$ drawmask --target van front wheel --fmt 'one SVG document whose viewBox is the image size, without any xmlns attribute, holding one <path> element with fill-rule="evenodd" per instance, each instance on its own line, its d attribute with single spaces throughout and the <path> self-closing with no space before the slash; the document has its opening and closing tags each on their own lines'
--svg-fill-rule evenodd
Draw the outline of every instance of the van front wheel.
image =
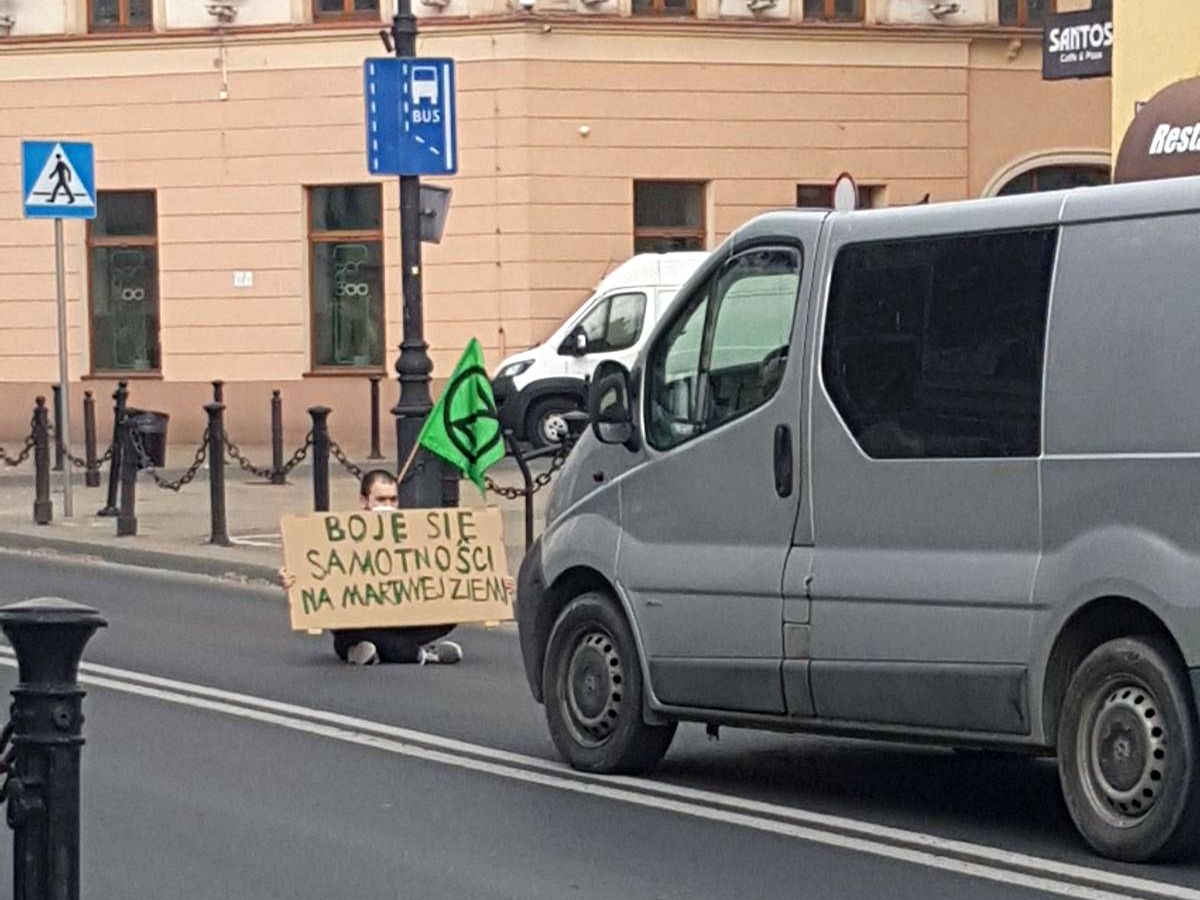
<svg viewBox="0 0 1200 900">
<path fill-rule="evenodd" d="M 568 430 L 564 414 L 579 411 L 580 405 L 569 397 L 553 396 L 534 402 L 528 412 L 526 424 L 526 435 L 530 442 L 537 448 L 560 444 L 567 438 Z"/>
<path fill-rule="evenodd" d="M 1086 657 L 1073 676 L 1065 697 L 1058 732 L 1059 771 L 1064 797 L 1075 824 L 1088 843 L 1105 857 L 1132 862 L 1191 855 L 1195 850 L 1200 819 L 1200 793 L 1198 786 L 1197 716 L 1186 674 L 1173 647 L 1161 638 L 1149 635 L 1116 639 L 1103 644 Z"/>
<path fill-rule="evenodd" d="M 602 593 L 583 593 L 568 604 L 558 618 L 548 642 L 543 673 L 544 701 L 550 734 L 561 756 L 574 768 L 589 772 L 638 774 L 652 769 L 667 751 L 676 730 L 675 722 L 665 726 L 648 725 L 642 717 L 643 685 L 637 652 L 629 625 L 612 599 Z"/>
</svg>

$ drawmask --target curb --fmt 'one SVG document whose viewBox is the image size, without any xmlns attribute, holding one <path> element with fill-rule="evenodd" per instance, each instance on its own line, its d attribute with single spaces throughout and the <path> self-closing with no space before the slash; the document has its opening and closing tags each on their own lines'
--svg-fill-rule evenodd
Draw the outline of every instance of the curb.
<svg viewBox="0 0 1200 900">
<path fill-rule="evenodd" d="M 263 564 L 197 557 L 184 554 L 130 547 L 115 547 L 51 536 L 45 536 L 16 532 L 0 531 L 0 548 L 37 551 L 44 550 L 80 557 L 87 557 L 124 565 L 220 578 L 232 577 L 244 580 L 263 581 L 274 584 L 277 577 L 276 569 Z"/>
</svg>

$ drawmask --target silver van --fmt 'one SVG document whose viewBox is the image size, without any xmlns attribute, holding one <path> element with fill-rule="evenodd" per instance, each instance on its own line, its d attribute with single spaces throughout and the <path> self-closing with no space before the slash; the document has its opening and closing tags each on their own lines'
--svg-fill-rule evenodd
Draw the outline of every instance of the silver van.
<svg viewBox="0 0 1200 900">
<path fill-rule="evenodd" d="M 1057 754 L 1066 804 L 1085 840 L 1104 856 L 1134 861 L 1190 852 L 1200 839 L 1200 750 L 1196 701 L 1200 672 L 1200 178 L 886 210 L 772 213 L 742 226 L 686 283 L 629 371 L 610 361 L 596 370 L 591 391 L 592 430 L 571 453 L 551 500 L 545 532 L 522 563 L 516 610 L 525 669 L 560 753 L 576 768 L 600 772 L 644 772 L 664 756 L 679 720 Z"/>
</svg>

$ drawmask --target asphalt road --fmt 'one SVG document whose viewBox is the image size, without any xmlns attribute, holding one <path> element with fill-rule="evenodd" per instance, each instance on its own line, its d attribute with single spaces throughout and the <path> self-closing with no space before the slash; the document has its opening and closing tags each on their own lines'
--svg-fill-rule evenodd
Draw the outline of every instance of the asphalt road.
<svg viewBox="0 0 1200 900">
<path fill-rule="evenodd" d="M 1052 763 L 1043 760 L 964 757 L 934 749 L 724 730 L 714 743 L 696 726 L 683 727 L 663 765 L 651 780 L 584 777 L 559 765 L 521 671 L 515 633 L 461 628 L 467 661 L 454 667 L 377 666 L 358 670 L 335 661 L 327 640 L 290 633 L 281 594 L 212 581 L 59 559 L 0 553 L 0 603 L 53 594 L 97 606 L 111 623 L 87 648 L 87 745 L 84 750 L 83 897 L 127 900 L 346 897 L 579 898 L 725 898 L 739 895 L 817 898 L 1165 897 L 1200 900 L 1200 864 L 1132 867 L 1108 863 L 1087 853 L 1067 820 Z M 10 842 L 0 839 L 0 896 L 7 894 Z M 11 654 L 0 653 L 0 690 L 12 686 Z"/>
</svg>

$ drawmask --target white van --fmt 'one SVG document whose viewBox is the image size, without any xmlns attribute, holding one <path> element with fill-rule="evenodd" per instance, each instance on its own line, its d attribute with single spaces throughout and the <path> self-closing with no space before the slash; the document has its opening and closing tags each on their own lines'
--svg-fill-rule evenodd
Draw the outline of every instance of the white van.
<svg viewBox="0 0 1200 900">
<path fill-rule="evenodd" d="M 514 431 L 516 437 L 540 446 L 558 442 L 567 431 L 562 414 L 585 409 L 586 401 L 585 381 L 600 362 L 611 359 L 631 367 L 652 328 L 680 288 L 708 256 L 704 251 L 636 254 L 603 278 L 589 298 L 542 344 L 504 359 L 492 384 L 502 424 Z"/>
</svg>

